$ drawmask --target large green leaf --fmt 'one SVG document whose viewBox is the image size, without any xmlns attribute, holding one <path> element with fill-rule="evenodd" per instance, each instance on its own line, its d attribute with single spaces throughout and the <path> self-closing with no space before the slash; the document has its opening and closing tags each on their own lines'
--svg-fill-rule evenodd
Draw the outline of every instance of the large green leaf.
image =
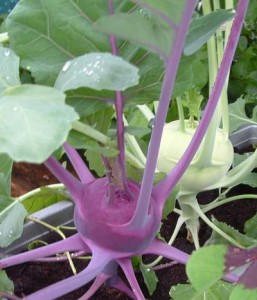
<svg viewBox="0 0 257 300">
<path fill-rule="evenodd" d="M 0 199 L 2 209 L 0 209 L 0 247 L 6 247 L 10 245 L 13 241 L 20 237 L 23 231 L 23 223 L 25 218 L 27 214 L 27 212 L 23 205 L 21 203 L 10 198 L 5 197 L 1 196 Z"/>
<path fill-rule="evenodd" d="M 256 300 L 257 290 L 256 288 L 249 289 L 244 287 L 243 285 L 239 284 L 233 290 L 230 296 L 229 300 L 243 300 L 241 299 L 250 300 Z"/>
<path fill-rule="evenodd" d="M 55 87 L 63 91 L 71 90 L 82 87 L 86 87 L 98 90 L 102 90 L 123 91 L 132 86 L 137 85 L 139 80 L 138 70 L 139 69 L 122 59 L 121 57 L 115 56 L 109 53 L 99 53 L 92 53 L 83 55 L 65 63 L 55 83 Z"/>
<path fill-rule="evenodd" d="M 65 104 L 65 94 L 52 88 L 34 85 L 23 85 L 16 87 L 7 89 L 0 99 L 0 117 L 1 121 L 0 134 L 0 152 L 8 153 L 11 158 L 16 161 L 24 161 L 41 163 L 48 158 L 51 154 L 55 150 L 66 141 L 68 133 L 71 128 L 71 122 L 79 118 L 74 109 Z"/>
<path fill-rule="evenodd" d="M 202 248 L 201 248 L 194 252 L 189 259 L 186 267 L 186 271 L 190 281 L 194 287 L 198 291 L 204 291 L 210 287 L 223 277 L 223 275 L 225 268 L 225 255 L 227 251 L 226 246 L 222 245 L 214 245 Z"/>
<path fill-rule="evenodd" d="M 19 72 L 19 59 L 17 56 L 11 49 L 3 47 L 0 46 L 0 94 L 7 88 L 12 86 L 19 85 L 20 85 Z"/>
<path fill-rule="evenodd" d="M 92 23 L 97 19 L 105 15 L 107 11 L 107 1 L 64 0 L 46 0 L 42 1 L 24 0 L 19 2 L 8 18 L 6 23 L 10 38 L 11 46 L 21 58 L 22 65 L 30 70 L 35 78 L 37 83 L 52 85 L 65 62 L 75 57 L 90 52 L 105 51 L 109 51 L 110 47 L 108 42 L 108 38 L 96 32 L 92 27 Z"/>
<path fill-rule="evenodd" d="M 169 26 L 164 22 L 155 18 L 146 18 L 142 16 L 137 12 L 128 14 L 122 13 L 104 17 L 97 21 L 94 26 L 98 30 L 107 34 L 113 34 L 126 40 L 129 40 L 135 43 L 140 45 L 150 51 L 155 52 L 163 56 L 168 55 L 172 46 L 173 32 Z"/>
<path fill-rule="evenodd" d="M 217 30 L 220 26 L 229 21 L 236 15 L 231 10 L 218 10 L 207 15 L 194 19 L 191 24 L 186 40 L 184 50 L 184 55 L 190 55 L 194 53 L 198 50 L 208 41 L 210 37 L 214 35 Z"/>
</svg>

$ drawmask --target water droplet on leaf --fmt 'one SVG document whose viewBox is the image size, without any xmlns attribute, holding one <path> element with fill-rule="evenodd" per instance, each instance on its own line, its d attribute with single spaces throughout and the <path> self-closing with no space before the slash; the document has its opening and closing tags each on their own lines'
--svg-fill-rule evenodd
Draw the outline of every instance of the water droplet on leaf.
<svg viewBox="0 0 257 300">
<path fill-rule="evenodd" d="M 4 55 L 4 56 L 8 57 L 10 54 L 10 49 L 5 49 L 3 53 Z"/>
<path fill-rule="evenodd" d="M 71 61 L 67 61 L 64 65 L 62 69 L 63 72 L 65 72 L 69 69 L 71 65 Z"/>
</svg>

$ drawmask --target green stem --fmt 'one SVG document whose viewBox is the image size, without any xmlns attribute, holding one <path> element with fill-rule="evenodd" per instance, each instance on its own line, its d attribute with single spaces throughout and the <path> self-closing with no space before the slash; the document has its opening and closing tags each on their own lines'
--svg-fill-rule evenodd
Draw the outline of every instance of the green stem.
<svg viewBox="0 0 257 300">
<path fill-rule="evenodd" d="M 37 188 L 17 198 L 18 201 L 21 202 L 22 202 L 28 198 L 33 196 L 41 191 L 41 188 Z M 52 189 L 57 189 L 55 190 L 61 189 L 65 189 L 64 185 L 62 184 L 53 184 L 45 186 Z"/>
<path fill-rule="evenodd" d="M 144 104 L 145 105 L 137 105 L 137 106 L 139 109 L 143 114 L 148 121 L 149 122 L 150 120 L 155 118 L 155 116 L 148 106 Z"/>
<path fill-rule="evenodd" d="M 185 121 L 184 112 L 183 108 L 182 101 L 181 97 L 177 97 L 176 100 L 178 110 L 179 118 L 180 126 L 180 130 L 183 132 L 185 132 Z"/>
<path fill-rule="evenodd" d="M 133 135 L 126 133 L 125 134 L 125 139 L 128 144 L 129 147 L 134 155 L 141 161 L 144 166 L 146 162 L 146 157 L 143 152 L 138 143 L 136 139 Z M 123 117 L 123 121 L 125 126 L 127 126 L 129 125 L 124 115 Z"/>
<path fill-rule="evenodd" d="M 194 210 L 198 213 L 199 217 L 210 227 L 216 232 L 228 241 L 235 246 L 240 248 L 244 248 L 239 242 L 234 239 L 224 232 L 222 230 L 212 223 L 212 222 L 204 213 L 200 207 L 196 199 L 194 202 L 193 200 L 190 204 Z"/>
<path fill-rule="evenodd" d="M 56 232 L 58 234 L 63 238 L 61 239 L 66 239 L 66 237 L 63 232 L 59 229 L 41 220 L 31 217 L 26 217 L 27 220 L 35 222 L 47 228 L 52 231 Z M 69 252 L 65 252 L 65 256 L 66 255 L 68 260 L 73 273 L 75 275 L 77 272 L 73 262 L 71 256 Z"/>
<path fill-rule="evenodd" d="M 111 140 L 109 137 L 103 134 L 99 131 L 90 126 L 79 121 L 76 121 L 72 123 L 72 129 L 81 133 L 91 138 L 104 145 L 110 142 Z"/>
<path fill-rule="evenodd" d="M 219 202 L 212 203 L 203 207 L 202 206 L 202 211 L 205 213 L 216 208 L 220 206 L 231 202 L 234 201 L 246 199 L 257 199 L 257 195 L 253 194 L 246 194 L 244 195 L 239 195 L 230 197 L 223 200 L 217 201 Z"/>
</svg>

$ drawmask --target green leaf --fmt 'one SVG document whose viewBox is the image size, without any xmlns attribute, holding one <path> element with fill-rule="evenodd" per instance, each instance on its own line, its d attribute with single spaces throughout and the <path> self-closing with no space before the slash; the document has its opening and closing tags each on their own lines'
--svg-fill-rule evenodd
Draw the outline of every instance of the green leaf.
<svg viewBox="0 0 257 300">
<path fill-rule="evenodd" d="M 237 285 L 233 290 L 229 298 L 229 300 L 243 300 L 241 299 L 250 300 L 256 300 L 257 290 L 257 289 L 248 289 L 244 287 L 244 286 L 240 284 L 241 285 Z"/>
<path fill-rule="evenodd" d="M 19 72 L 19 59 L 17 56 L 11 49 L 3 47 L 0 46 L 0 95 L 7 88 L 13 86 L 20 85 Z"/>
<path fill-rule="evenodd" d="M 53 85 L 57 76 L 65 62 L 78 56 L 91 52 L 96 52 L 100 51 L 108 52 L 110 49 L 109 38 L 97 32 L 91 27 L 95 20 L 105 15 L 108 11 L 108 3 L 105 1 L 96 1 L 74 0 L 67 1 L 59 0 L 52 1 L 52 0 L 37 1 L 31 0 L 23 0 L 18 3 L 13 11 L 8 17 L 6 22 L 12 48 L 21 59 L 22 66 L 30 70 L 37 83 L 49 85 Z"/>
<path fill-rule="evenodd" d="M 156 289 L 158 281 L 158 279 L 154 271 L 147 268 L 144 265 L 140 264 L 140 269 L 142 273 L 144 280 L 145 283 L 148 289 L 149 294 L 152 295 Z"/>
<path fill-rule="evenodd" d="M 243 98 L 239 98 L 238 100 L 233 103 L 229 105 L 230 128 L 231 133 L 232 132 L 237 129 L 241 126 L 245 124 L 246 125 L 256 125 L 257 123 L 257 107 L 254 109 L 252 118 L 250 118 L 246 115 L 245 108 L 245 101 Z"/>
<path fill-rule="evenodd" d="M 0 292 L 4 292 L 13 293 L 14 291 L 14 286 L 13 282 L 9 279 L 5 271 L 1 270 L 0 271 Z"/>
<path fill-rule="evenodd" d="M 219 280 L 223 277 L 225 268 L 225 255 L 227 251 L 226 246 L 222 245 L 214 245 L 202 248 L 201 248 L 194 252 L 191 256 L 186 266 L 186 271 L 190 281 L 194 287 L 198 291 L 203 291 L 209 288 Z"/>
<path fill-rule="evenodd" d="M 60 201 L 64 200 L 68 200 L 70 199 L 69 194 L 65 193 L 63 189 L 57 190 L 53 188 L 46 187 L 42 187 L 39 192 L 29 197 L 22 201 L 22 203 L 29 214 L 31 214 L 51 205 Z"/>
<path fill-rule="evenodd" d="M 138 68 L 129 63 L 120 57 L 107 53 L 90 53 L 76 58 L 65 63 L 56 81 L 55 86 L 58 90 L 65 91 L 82 87 L 86 87 L 97 90 L 102 90 L 123 91 L 130 87 L 137 85 L 139 81 Z"/>
<path fill-rule="evenodd" d="M 5 208 L 1 209 L 0 216 L 0 247 L 6 247 L 10 245 L 13 241 L 20 237 L 23 231 L 23 223 L 25 218 L 27 214 L 27 212 L 24 207 L 21 203 L 10 198 L 8 198 L 0 197 L 0 202 L 7 204 Z"/>
<path fill-rule="evenodd" d="M 20 161 L 24 161 L 41 163 L 48 158 L 51 154 L 55 150 L 66 141 L 72 122 L 79 118 L 72 108 L 66 105 L 64 101 L 66 95 L 52 88 L 34 85 L 23 85 L 13 88 L 8 88 L 0 99 L 0 118 L 2 122 L 0 130 L 0 151 L 7 153 L 13 160 Z"/>
<path fill-rule="evenodd" d="M 254 216 L 246 221 L 244 225 L 244 231 L 246 235 L 253 238 L 257 240 L 257 214 L 254 215 Z"/>
<path fill-rule="evenodd" d="M 11 190 L 11 175 L 13 162 L 12 161 L 8 155 L 3 153 L 0 153 L 0 195 L 10 196 Z"/>
<path fill-rule="evenodd" d="M 175 286 L 172 287 L 170 291 L 170 296 L 175 300 L 222 300 L 229 299 L 229 296 L 233 287 L 234 286 L 230 283 L 223 281 L 219 281 L 209 288 L 203 291 L 198 292 L 194 289 L 192 285 L 188 284 L 179 284 Z"/>
<path fill-rule="evenodd" d="M 95 113 L 106 108 L 109 105 L 113 103 L 114 95 L 113 91 L 108 93 L 106 90 L 104 92 L 92 90 L 92 89 L 85 88 L 81 88 L 79 89 L 73 90 L 66 93 L 67 97 L 66 98 L 66 103 L 74 108 L 78 114 L 82 117 L 86 117 L 87 116 Z"/>
<path fill-rule="evenodd" d="M 213 218 L 212 221 L 214 224 L 216 226 L 225 233 L 227 234 L 234 239 L 240 244 L 244 247 L 248 248 L 249 247 L 250 248 L 257 244 L 257 239 L 252 238 L 239 232 L 239 231 L 235 229 L 231 226 L 223 222 L 221 222 Z M 211 237 L 209 241 L 210 244 L 220 244 L 231 245 L 231 243 L 214 231 L 213 230 Z"/>
<path fill-rule="evenodd" d="M 209 39 L 210 37 L 214 35 L 217 30 L 225 23 L 233 19 L 236 14 L 228 10 L 218 10 L 207 15 L 194 19 L 191 24 L 186 40 L 184 50 L 184 55 L 191 55 L 201 48 Z"/>
<path fill-rule="evenodd" d="M 175 23 L 177 23 L 180 21 L 183 10 L 185 5 L 185 1 L 183 0 L 178 1 L 176 0 L 164 0 L 160 1 L 152 0 L 132 0 L 136 3 L 138 3 L 142 6 L 151 11 L 157 15 L 161 16 L 164 15 L 169 18 L 169 19 Z"/>
<path fill-rule="evenodd" d="M 88 159 L 89 165 L 90 170 L 95 171 L 98 176 L 101 177 L 105 175 L 106 173 L 102 158 L 101 154 L 89 149 L 90 150 L 86 150 L 85 154 L 87 161 Z"/>
<path fill-rule="evenodd" d="M 112 34 L 123 39 L 131 41 L 145 48 L 150 51 L 163 55 L 168 55 L 170 51 L 172 43 L 173 36 L 173 32 L 169 26 L 161 20 L 157 20 L 156 18 L 145 18 L 137 12 L 138 13 L 129 13 L 131 14 L 120 13 L 113 15 L 104 17 L 100 19 L 94 24 L 94 28 L 106 34 Z"/>
</svg>

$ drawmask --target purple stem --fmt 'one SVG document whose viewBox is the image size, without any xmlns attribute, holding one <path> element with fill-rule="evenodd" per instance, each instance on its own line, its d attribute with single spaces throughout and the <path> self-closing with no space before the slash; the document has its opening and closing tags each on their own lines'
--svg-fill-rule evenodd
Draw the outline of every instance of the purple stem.
<svg viewBox="0 0 257 300">
<path fill-rule="evenodd" d="M 47 258 L 36 259 L 35 261 L 42 262 L 58 262 L 67 261 L 68 259 L 69 258 L 65 255 L 60 255 L 62 256 L 59 256 Z M 84 251 L 80 251 L 72 253 L 71 254 L 72 259 L 80 259 L 80 257 L 89 253 L 90 252 L 89 248 L 87 252 Z"/>
<path fill-rule="evenodd" d="M 95 280 L 89 289 L 83 296 L 79 298 L 79 300 L 83 300 L 90 299 L 96 292 L 101 286 L 102 285 L 110 278 L 110 275 L 102 273 L 100 273 L 96 278 Z"/>
<path fill-rule="evenodd" d="M 71 277 L 58 282 L 46 288 L 40 290 L 26 297 L 26 300 L 35 300 L 56 299 L 86 284 L 92 280 L 102 271 L 109 261 L 109 257 L 101 253 L 97 253 L 97 255 L 93 255 L 92 259 L 86 269 L 79 273 Z"/>
<path fill-rule="evenodd" d="M 149 254 L 153 254 L 165 257 L 183 264 L 186 264 L 190 256 L 190 255 L 172 246 L 171 246 L 164 242 L 163 242 L 156 239 L 143 251 L 142 255 Z"/>
<path fill-rule="evenodd" d="M 131 259 L 129 258 L 122 258 L 117 260 L 122 269 L 125 274 L 128 281 L 135 295 L 136 299 L 145 299 L 144 295 L 143 294 L 136 278 L 135 275 L 131 261 Z"/>
<path fill-rule="evenodd" d="M 76 204 L 80 205 L 81 200 L 83 197 L 84 192 L 82 183 L 77 179 L 68 171 L 61 165 L 59 161 L 58 161 L 53 157 L 49 157 L 45 163 L 44 163 L 46 166 L 57 179 L 65 185 L 65 186 L 69 191 L 73 199 L 76 203 Z"/>
<path fill-rule="evenodd" d="M 117 126 L 117 136 L 118 146 L 119 152 L 118 157 L 121 179 L 126 190 L 127 187 L 127 180 L 125 166 L 125 150 L 124 133 L 123 112 L 123 99 L 122 94 L 120 91 L 116 91 L 115 108 L 116 112 Z M 118 51 L 116 41 L 116 39 L 114 35 L 110 35 L 109 38 L 112 50 L 112 54 L 114 55 L 118 55 Z M 114 14 L 113 2 L 112 0 L 108 0 L 109 14 L 112 15 Z"/>
<path fill-rule="evenodd" d="M 66 142 L 67 143 L 64 143 L 63 147 L 71 162 L 74 168 L 82 183 L 88 183 L 94 180 L 95 178 L 87 167 L 85 163 L 80 156 L 77 151 Z"/>
<path fill-rule="evenodd" d="M 216 78 L 210 97 L 203 114 L 202 118 L 198 127 L 188 147 L 182 157 L 177 164 L 167 176 L 167 177 L 157 184 L 154 188 L 154 193 L 160 197 L 158 199 L 160 202 L 165 201 L 170 193 L 184 173 L 188 167 L 197 151 L 207 130 L 212 117 L 220 97 L 225 80 L 228 75 L 232 62 L 244 20 L 247 10 L 249 0 L 240 0 L 237 9 L 237 14 L 233 23 L 227 45 L 221 65 Z"/>
<path fill-rule="evenodd" d="M 160 97 L 160 101 L 155 120 L 155 123 L 151 137 L 148 150 L 146 166 L 144 172 L 139 198 L 133 219 L 131 225 L 137 227 L 142 227 L 143 224 L 148 213 L 148 209 L 150 202 L 156 166 L 159 149 L 162 133 L 166 118 L 167 113 L 169 106 L 177 71 L 185 40 L 193 12 L 197 2 L 196 0 L 192 1 L 188 1 L 179 26 L 175 35 L 174 44 L 170 55 L 167 61 L 165 76 Z"/>
<path fill-rule="evenodd" d="M 117 278 L 117 279 L 114 283 L 110 284 L 110 286 L 119 290 L 126 294 L 132 299 L 136 300 L 137 299 L 135 295 L 123 281 L 121 278 Z"/>
<path fill-rule="evenodd" d="M 85 243 L 81 239 L 79 234 L 76 234 L 64 240 L 59 241 L 55 243 L 48 245 L 29 251 L 16 255 L 1 259 L 0 265 L 1 269 L 4 268 L 22 263 L 40 258 L 46 257 L 52 255 L 54 255 L 58 253 L 62 253 L 66 251 L 85 250 L 83 251 L 89 250 L 87 251 L 91 252 L 90 250 Z"/>
</svg>

